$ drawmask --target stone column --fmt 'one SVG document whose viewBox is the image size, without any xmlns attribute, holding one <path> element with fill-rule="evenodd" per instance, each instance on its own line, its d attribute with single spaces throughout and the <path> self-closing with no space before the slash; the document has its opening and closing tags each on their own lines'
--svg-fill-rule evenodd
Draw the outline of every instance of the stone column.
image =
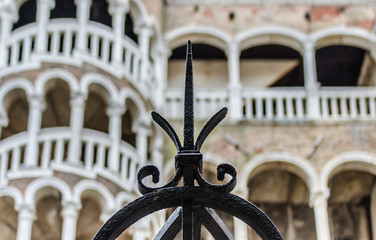
<svg viewBox="0 0 376 240">
<path fill-rule="evenodd" d="M 237 121 L 241 120 L 242 116 L 242 104 L 241 93 L 242 87 L 240 81 L 240 67 L 239 60 L 240 62 L 239 47 L 236 42 L 232 42 L 227 45 L 228 68 L 229 80 L 228 88 L 229 94 L 229 109 L 230 119 L 233 121 Z"/>
<path fill-rule="evenodd" d="M 142 82 L 147 82 L 149 79 L 149 54 L 150 42 L 150 38 L 153 34 L 152 26 L 150 21 L 145 22 L 144 20 L 142 23 L 138 25 L 135 29 L 135 31 L 138 35 L 138 41 L 141 53 L 141 61 L 140 74 L 140 78 Z"/>
<path fill-rule="evenodd" d="M 327 205 L 327 200 L 329 196 L 329 190 L 324 190 L 326 191 L 318 191 L 312 194 L 310 202 L 310 206 L 313 207 L 315 217 L 316 231 L 317 239 L 324 240 L 330 240 L 331 238 L 329 226 L 329 219 Z"/>
<path fill-rule="evenodd" d="M 163 138 L 160 131 L 155 134 L 155 139 L 153 144 L 152 157 L 152 162 L 159 168 L 161 168 L 163 165 Z"/>
<path fill-rule="evenodd" d="M 25 163 L 24 163 L 26 167 L 34 167 L 37 165 L 38 155 L 38 141 L 37 137 L 41 127 L 42 115 L 43 110 L 45 109 L 45 105 L 43 96 L 35 95 L 29 97 L 29 114 L 27 130 L 28 132 L 28 141 L 26 149 L 26 154 Z"/>
<path fill-rule="evenodd" d="M 128 0 L 113 0 L 110 2 L 110 6 L 109 11 L 112 16 L 112 25 L 115 37 L 114 44 L 112 50 L 113 61 L 116 66 L 121 67 L 122 63 L 122 44 L 124 35 L 125 21 L 125 14 L 128 12 L 129 8 L 129 4 Z"/>
<path fill-rule="evenodd" d="M 133 239 L 136 240 L 145 240 L 150 238 L 150 219 L 147 217 L 144 218 L 137 222 L 133 225 L 134 230 L 133 235 Z"/>
<path fill-rule="evenodd" d="M 7 4 L 5 2 L 0 8 L 0 61 L 0 69 L 4 68 L 5 67 L 7 63 L 7 59 L 8 55 L 7 54 L 5 42 L 9 36 L 11 32 L 13 23 L 17 21 L 18 17 L 16 7 L 11 5 L 11 3 Z"/>
<path fill-rule="evenodd" d="M 112 171 L 117 172 L 119 172 L 119 161 L 120 163 L 119 154 L 120 154 L 119 150 L 121 138 L 122 122 L 121 122 L 125 109 L 124 107 L 116 103 L 111 103 L 108 109 L 107 110 L 107 114 L 109 117 L 109 134 L 112 141 L 111 149 L 110 150 L 109 163 L 109 167 Z"/>
<path fill-rule="evenodd" d="M 315 52 L 314 43 L 310 41 L 306 41 L 304 44 L 303 63 L 304 61 L 304 75 L 305 87 L 307 95 L 307 115 L 310 120 L 317 120 L 320 114 L 319 95 L 319 84 L 317 81 L 316 67 L 315 56 Z"/>
<path fill-rule="evenodd" d="M 85 100 L 86 98 L 87 97 L 80 93 L 75 92 L 77 93 L 72 93 L 71 98 L 71 103 L 70 126 L 72 133 L 72 137 L 70 141 L 68 157 L 68 161 L 71 163 L 75 164 L 79 163 L 81 155 L 81 137 L 84 121 Z"/>
<path fill-rule="evenodd" d="M 90 9 L 92 2 L 92 0 L 75 0 L 75 3 L 77 7 L 76 15 L 77 17 L 79 28 L 77 34 L 76 45 L 76 49 L 81 53 L 86 53 L 88 48 L 88 42 L 87 25 L 89 21 Z"/>
<path fill-rule="evenodd" d="M 17 236 L 17 240 L 29 240 L 31 239 L 32 227 L 33 221 L 35 217 L 35 211 L 33 207 L 28 205 L 22 205 L 17 209 L 18 213 L 18 219 Z"/>
<path fill-rule="evenodd" d="M 147 158 L 148 148 L 148 137 L 151 133 L 150 127 L 148 123 L 146 121 L 142 120 L 138 120 L 133 127 L 132 131 L 137 134 L 136 135 L 136 145 L 137 151 L 140 157 L 141 163 L 141 165 L 146 162 Z"/>
<path fill-rule="evenodd" d="M 37 26 L 36 49 L 37 54 L 44 54 L 47 48 L 47 26 L 50 16 L 50 12 L 55 6 L 55 1 L 53 0 L 37 0 L 37 12 L 36 16 Z"/>
<path fill-rule="evenodd" d="M 160 110 L 163 106 L 165 101 L 165 94 L 167 78 L 167 69 L 168 59 L 165 47 L 165 46 L 161 44 L 157 46 L 156 47 L 155 51 L 153 51 L 154 69 L 154 73 L 156 81 L 156 94 L 155 98 L 156 108 Z"/>
<path fill-rule="evenodd" d="M 371 194 L 370 205 L 371 225 L 372 235 L 372 239 L 376 239 L 376 185 L 374 182 Z"/>
<path fill-rule="evenodd" d="M 248 234 L 247 227 L 248 225 L 241 220 L 235 217 L 233 217 L 234 221 L 234 239 L 237 240 L 243 240 L 248 239 Z M 247 199 L 248 194 L 248 190 L 246 189 L 241 190 L 236 188 L 234 194 L 245 199 Z"/>
<path fill-rule="evenodd" d="M 63 219 L 62 234 L 61 239 L 64 240 L 71 240 L 76 239 L 76 230 L 78 214 L 80 207 L 77 203 L 71 202 L 69 202 L 64 204 L 61 214 Z"/>
</svg>

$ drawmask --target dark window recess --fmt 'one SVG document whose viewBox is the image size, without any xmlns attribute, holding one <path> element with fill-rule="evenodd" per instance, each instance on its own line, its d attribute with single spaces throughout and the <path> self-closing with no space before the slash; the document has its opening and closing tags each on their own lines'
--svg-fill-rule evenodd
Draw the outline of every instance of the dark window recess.
<svg viewBox="0 0 376 240">
<path fill-rule="evenodd" d="M 128 13 L 126 16 L 125 23 L 124 34 L 130 38 L 135 42 L 138 44 L 138 38 L 134 31 L 134 26 L 133 21 L 130 15 Z"/>
<path fill-rule="evenodd" d="M 51 12 L 50 18 L 76 18 L 76 6 L 73 0 L 55 0 L 55 7 Z"/>
<path fill-rule="evenodd" d="M 300 59 L 302 58 L 300 54 L 296 51 L 288 47 L 287 47 L 280 45 L 273 44 L 269 45 L 265 45 L 249 48 L 241 52 L 240 59 Z"/>
<path fill-rule="evenodd" d="M 230 12 L 229 15 L 229 19 L 230 21 L 234 20 L 235 16 L 235 13 L 234 12 Z"/>
<path fill-rule="evenodd" d="M 108 4 L 106 0 L 93 0 L 92 5 L 90 11 L 90 20 L 93 21 L 112 27 L 112 19 L 108 11 Z"/>
<path fill-rule="evenodd" d="M 357 86 L 359 76 L 363 62 L 365 50 L 359 48 L 347 46 L 330 46 L 317 50 L 316 55 L 317 78 L 321 85 L 322 86 Z"/>
<path fill-rule="evenodd" d="M 17 22 L 13 25 L 13 30 L 25 25 L 36 21 L 36 0 L 28 0 L 20 7 L 19 12 L 19 18 Z"/>
<path fill-rule="evenodd" d="M 299 59 L 299 64 L 294 68 L 286 74 L 273 84 L 269 87 L 273 87 L 292 86 L 304 86 L 304 76 L 303 63 L 302 59 Z"/>
<path fill-rule="evenodd" d="M 209 45 L 203 44 L 192 44 L 192 48 L 194 52 L 193 58 L 196 59 L 213 59 L 211 60 L 218 59 L 223 59 L 223 60 L 227 59 L 225 53 L 221 50 L 215 47 Z M 172 60 L 177 59 L 185 59 L 186 53 L 186 46 L 180 46 L 182 47 L 175 48 L 170 59 Z"/>
<path fill-rule="evenodd" d="M 240 59 L 247 59 L 270 60 L 298 60 L 297 66 L 292 69 L 279 79 L 269 87 L 294 86 L 304 86 L 304 79 L 303 60 L 301 55 L 296 51 L 288 47 L 280 45 L 273 44 L 271 45 L 265 45 L 253 47 L 245 50 L 241 52 Z"/>
</svg>

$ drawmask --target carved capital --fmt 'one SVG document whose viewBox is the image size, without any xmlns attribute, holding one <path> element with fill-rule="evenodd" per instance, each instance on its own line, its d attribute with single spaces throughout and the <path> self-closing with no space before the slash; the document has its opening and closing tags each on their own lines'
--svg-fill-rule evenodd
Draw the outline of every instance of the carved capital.
<svg viewBox="0 0 376 240">
<path fill-rule="evenodd" d="M 29 97 L 28 95 L 28 100 L 31 108 L 33 108 L 43 110 L 45 109 L 45 104 L 44 97 L 40 95 L 30 95 Z"/>
<path fill-rule="evenodd" d="M 127 0 L 111 0 L 110 3 L 109 8 L 109 12 L 111 15 L 120 14 L 124 14 L 129 11 L 129 1 Z"/>
</svg>

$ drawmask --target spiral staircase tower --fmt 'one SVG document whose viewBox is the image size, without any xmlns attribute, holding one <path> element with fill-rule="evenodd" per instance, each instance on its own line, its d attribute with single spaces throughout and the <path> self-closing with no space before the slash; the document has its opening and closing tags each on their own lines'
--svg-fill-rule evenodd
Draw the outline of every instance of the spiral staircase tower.
<svg viewBox="0 0 376 240">
<path fill-rule="evenodd" d="M 324 240 L 339 239 L 376 239 L 376 153 L 375 149 L 376 93 L 376 8 L 374 0 L 72 0 L 0 0 L 0 239 L 13 240 L 45 239 L 82 240 L 91 239 L 106 219 L 123 206 L 141 196 L 137 189 L 136 174 L 140 167 L 151 164 L 162 170 L 161 184 L 167 182 L 174 172 L 174 146 L 165 141 L 166 135 L 151 121 L 150 112 L 155 109 L 168 119 L 175 129 L 182 129 L 185 46 L 188 39 L 193 41 L 195 86 L 195 117 L 199 126 L 222 107 L 229 107 L 228 119 L 214 131 L 203 148 L 204 177 L 215 182 L 215 166 L 223 162 L 231 163 L 238 171 L 238 183 L 234 193 L 255 203 L 270 216 L 286 239 Z M 152 240 L 171 211 L 152 215 L 131 227 L 119 239 Z M 237 219 L 218 213 L 238 240 L 258 238 Z M 204 232 L 204 239 L 211 240 L 211 236 Z"/>
</svg>

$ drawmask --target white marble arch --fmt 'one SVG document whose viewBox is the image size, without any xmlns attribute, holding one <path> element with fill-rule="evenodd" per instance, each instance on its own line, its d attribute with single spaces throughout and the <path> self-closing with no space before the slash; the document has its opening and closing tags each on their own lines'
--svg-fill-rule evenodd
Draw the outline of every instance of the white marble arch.
<svg viewBox="0 0 376 240">
<path fill-rule="evenodd" d="M 22 193 L 17 188 L 10 186 L 0 187 L 0 197 L 4 197 L 6 196 L 11 198 L 14 202 L 14 208 L 17 212 L 18 211 L 24 200 Z"/>
<path fill-rule="evenodd" d="M 87 191 L 92 191 L 98 194 L 102 198 L 98 202 L 101 206 L 101 210 L 102 210 L 100 218 L 100 220 L 104 222 L 118 209 L 117 206 L 115 198 L 111 192 L 104 185 L 97 181 L 84 179 L 77 183 L 73 188 L 73 202 L 74 202 L 79 206 L 81 206 L 81 198 L 83 193 Z"/>
<path fill-rule="evenodd" d="M 344 26 L 339 26 L 335 27 L 332 27 L 324 29 L 318 30 L 310 34 L 309 37 L 315 44 L 316 50 L 327 46 L 336 45 L 343 45 L 352 46 L 356 47 L 361 48 L 367 51 L 372 51 L 376 42 L 376 36 L 372 33 L 368 31 L 361 28 Z"/>
<path fill-rule="evenodd" d="M 342 171 L 347 170 L 356 170 L 368 172 L 376 176 L 376 155 L 370 153 L 358 151 L 351 151 L 349 152 L 345 152 L 338 155 L 326 162 L 326 163 L 323 167 L 320 172 L 319 178 L 319 182 L 321 189 L 328 189 L 328 185 L 331 178 L 336 174 Z"/>
<path fill-rule="evenodd" d="M 57 190 L 61 193 L 62 199 L 62 204 L 63 206 L 70 202 L 72 202 L 73 198 L 72 190 L 70 188 L 64 181 L 58 178 L 52 177 L 47 177 L 45 178 L 39 178 L 31 182 L 27 187 L 25 192 L 24 203 L 25 205 L 35 207 L 38 199 L 36 199 L 38 191 L 44 188 L 49 187 L 53 188 Z"/>
<path fill-rule="evenodd" d="M 131 194 L 132 193 L 122 191 L 117 194 L 115 199 L 116 203 L 116 209 L 118 210 L 120 209 L 127 204 L 135 200 L 136 199 L 135 195 Z"/>
<path fill-rule="evenodd" d="M 48 69 L 44 71 L 38 76 L 35 84 L 36 94 L 39 96 L 44 96 L 46 90 L 45 88 L 48 82 L 53 79 L 57 79 L 65 81 L 68 85 L 70 89 L 71 92 L 79 92 L 79 86 L 77 78 L 71 73 L 68 71 L 63 69 L 57 68 L 51 68 L 53 69 Z"/>
<path fill-rule="evenodd" d="M 140 121 L 146 121 L 147 125 L 150 125 L 150 118 L 143 101 L 139 94 L 137 92 L 130 88 L 124 88 L 120 90 L 119 98 L 119 102 L 123 105 L 125 105 L 127 99 L 129 99 L 136 105 L 137 111 L 138 116 L 135 118 Z M 128 107 L 127 105 L 126 108 Z"/>
<path fill-rule="evenodd" d="M 286 153 L 276 152 L 271 153 L 266 153 L 258 155 L 249 160 L 240 170 L 239 173 L 237 189 L 242 193 L 247 195 L 248 191 L 248 183 L 251 177 L 255 172 L 255 170 L 264 165 L 267 170 L 268 168 L 267 163 L 283 163 L 285 166 L 287 171 L 289 171 L 295 174 L 299 177 L 306 183 L 308 188 L 311 195 L 318 190 L 318 176 L 312 164 L 305 159 L 301 157 Z"/>
<path fill-rule="evenodd" d="M 81 91 L 87 98 L 89 91 L 89 86 L 92 84 L 97 84 L 105 89 L 107 94 L 107 104 L 122 104 L 119 100 L 119 93 L 115 85 L 106 77 L 98 73 L 88 73 L 81 77 L 80 84 Z"/>
<path fill-rule="evenodd" d="M 236 41 L 239 45 L 239 50 L 242 51 L 251 47 L 268 44 L 277 44 L 285 46 L 293 49 L 303 55 L 303 45 L 307 38 L 306 34 L 296 30 L 282 26 L 270 25 L 271 26 L 266 26 L 254 28 L 238 33 L 235 38 Z"/>
<path fill-rule="evenodd" d="M 233 39 L 230 35 L 223 31 L 217 28 L 206 26 L 184 26 L 173 29 L 169 31 L 164 35 L 168 45 L 171 50 L 183 45 L 186 45 L 188 38 L 194 43 L 201 43 L 210 45 L 218 48 L 226 53 L 227 51 L 227 46 L 231 43 Z"/>
<path fill-rule="evenodd" d="M 372 174 L 376 177 L 376 155 L 367 152 L 357 151 L 351 151 L 349 152 L 345 152 L 338 155 L 326 162 L 320 172 L 319 178 L 320 184 L 321 189 L 326 189 L 327 199 L 330 194 L 330 190 L 328 186 L 331 178 L 335 175 L 343 171 L 349 170 L 354 171 L 361 171 L 366 172 Z M 371 227 L 373 239 L 376 237 L 376 186 L 375 183 L 371 193 L 371 201 L 370 205 L 371 221 Z"/>
<path fill-rule="evenodd" d="M 6 95 L 12 91 L 17 89 L 21 89 L 25 92 L 26 96 L 30 96 L 34 95 L 35 91 L 34 87 L 31 83 L 31 82 L 26 79 L 22 78 L 16 78 L 6 82 L 2 85 L 0 87 L 0 125 L 5 126 L 7 126 L 9 121 L 5 105 Z"/>
<path fill-rule="evenodd" d="M 128 0 L 130 9 L 129 11 L 130 13 L 135 26 L 144 23 L 148 23 L 152 20 L 148 13 L 146 8 L 144 4 L 141 0 Z"/>
<path fill-rule="evenodd" d="M 153 16 L 150 17 L 152 24 L 152 28 L 154 33 L 152 37 L 151 35 L 151 49 L 153 49 L 157 48 L 156 50 L 160 50 L 159 48 L 165 48 L 165 42 L 164 44 L 163 34 L 161 28 Z M 149 52 L 153 52 L 152 50 Z"/>
<path fill-rule="evenodd" d="M 17 1 L 13 0 L 2 0 L 0 3 L 0 13 L 3 9 L 4 10 L 8 13 L 9 13 L 14 16 L 17 16 L 18 19 L 18 8 L 20 5 L 15 2 Z"/>
</svg>

